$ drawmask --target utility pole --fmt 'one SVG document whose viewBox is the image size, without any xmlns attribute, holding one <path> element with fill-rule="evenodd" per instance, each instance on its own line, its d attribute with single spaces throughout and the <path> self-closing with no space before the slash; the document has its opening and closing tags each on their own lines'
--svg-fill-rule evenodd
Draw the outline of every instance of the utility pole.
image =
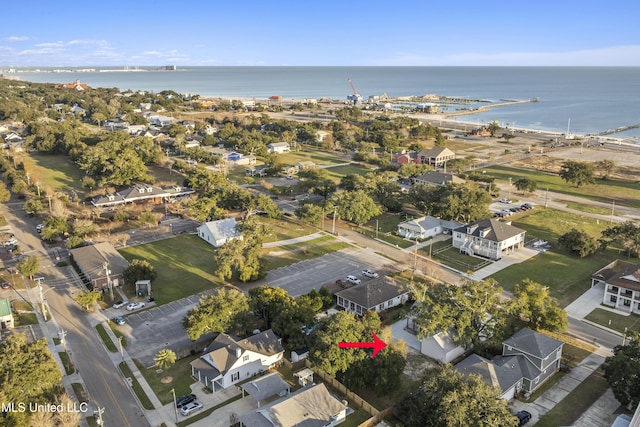
<svg viewBox="0 0 640 427">
<path fill-rule="evenodd" d="M 337 211 L 337 207 L 334 207 L 333 221 L 332 234 L 336 235 L 335 234 L 335 227 Z"/>
<path fill-rule="evenodd" d="M 549 207 L 548 206 L 548 190 L 549 190 L 547 187 L 545 194 L 545 208 Z"/>
<path fill-rule="evenodd" d="M 94 417 L 97 412 L 98 417 L 97 424 L 101 426 L 103 426 L 103 421 L 102 414 L 103 414 L 105 410 L 104 406 L 103 408 L 99 408 L 95 411 L 94 412 Z"/>
<path fill-rule="evenodd" d="M 110 272 L 110 271 L 108 268 L 108 262 L 105 262 L 104 265 L 105 272 L 107 280 L 107 284 L 110 292 L 110 296 L 113 301 L 113 287 L 109 276 Z"/>
<path fill-rule="evenodd" d="M 379 228 L 378 223 L 378 219 L 376 219 L 376 238 L 378 238 L 378 232 Z"/>
<path fill-rule="evenodd" d="M 48 198 L 49 208 L 50 213 L 52 213 L 51 195 L 48 195 L 47 198 Z"/>
<path fill-rule="evenodd" d="M 123 349 L 122 342 L 123 337 L 121 334 L 118 338 L 119 342 L 119 350 L 121 355 L 122 361 L 123 363 L 124 361 Z"/>
<path fill-rule="evenodd" d="M 176 400 L 175 389 L 171 389 L 172 395 L 173 397 L 174 409 L 176 420 L 176 424 L 178 421 L 178 417 L 177 404 Z"/>
<path fill-rule="evenodd" d="M 66 353 L 66 339 L 67 331 L 62 329 L 59 334 L 60 336 L 61 342 L 63 345 L 64 350 Z"/>
<path fill-rule="evenodd" d="M 610 223 L 614 222 L 613 221 L 613 219 L 615 208 L 615 200 L 612 200 L 612 205 L 611 212 Z"/>
</svg>

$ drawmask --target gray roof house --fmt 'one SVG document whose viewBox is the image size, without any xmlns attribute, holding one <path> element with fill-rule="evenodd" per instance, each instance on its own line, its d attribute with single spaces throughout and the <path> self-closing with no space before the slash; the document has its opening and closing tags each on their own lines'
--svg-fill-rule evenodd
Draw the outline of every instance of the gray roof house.
<svg viewBox="0 0 640 427">
<path fill-rule="evenodd" d="M 453 238 L 452 243 L 453 247 L 460 249 L 460 252 L 470 255 L 477 255 L 495 260 L 501 259 L 502 255 L 519 249 L 524 247 L 526 231 L 513 226 L 509 223 L 492 218 L 483 220 L 457 228 L 452 233 Z"/>
<path fill-rule="evenodd" d="M 431 216 L 425 216 L 407 221 L 398 224 L 398 235 L 407 239 L 426 239 L 442 233 L 451 233 L 451 231 L 462 226 L 463 224 L 453 221 L 447 221 Z"/>
<path fill-rule="evenodd" d="M 281 397 L 289 394 L 291 388 L 290 384 L 283 380 L 277 372 L 273 372 L 257 379 L 246 383 L 241 386 L 242 390 L 242 396 L 244 399 L 246 393 L 252 396 L 257 402 L 259 408 L 262 401 L 270 397 L 277 395 Z"/>
<path fill-rule="evenodd" d="M 324 384 L 315 384 L 300 389 L 286 397 L 275 401 L 253 411 L 240 415 L 240 422 L 242 427 L 334 427 L 346 419 L 347 405 L 346 401 L 341 401 L 331 395 Z"/>
<path fill-rule="evenodd" d="M 433 165 L 431 166 L 439 167 L 443 166 L 447 161 L 455 159 L 455 153 L 451 150 L 445 147 L 432 147 L 432 148 L 419 151 L 417 155 L 418 157 L 419 163 Z"/>
<path fill-rule="evenodd" d="M 123 283 L 123 273 L 129 263 L 109 242 L 103 242 L 92 245 L 71 249 L 70 253 L 73 261 L 79 270 L 82 278 L 90 282 L 94 288 L 100 289 L 111 286 L 117 287 Z"/>
<path fill-rule="evenodd" d="M 198 236 L 213 246 L 217 248 L 234 239 L 242 239 L 241 233 L 237 228 L 237 224 L 235 218 L 228 218 L 226 219 L 208 222 L 198 227 L 197 232 Z"/>
<path fill-rule="evenodd" d="M 435 171 L 428 171 L 420 175 L 411 178 L 413 184 L 424 185 L 432 185 L 443 186 L 449 184 L 457 184 L 466 182 L 465 180 L 456 176 L 452 174 L 439 172 Z"/>
<path fill-rule="evenodd" d="M 343 308 L 347 311 L 361 315 L 368 311 L 374 311 L 379 313 L 390 308 L 406 303 L 409 299 L 409 292 L 405 284 L 390 278 L 385 277 L 379 279 L 371 280 L 359 285 L 340 291 L 335 294 L 337 298 L 337 305 Z"/>
<path fill-rule="evenodd" d="M 282 360 L 284 350 L 278 337 L 270 329 L 242 340 L 227 334 L 220 333 L 204 351 L 201 357 L 191 362 L 192 376 L 214 392 L 228 387 L 236 383 L 263 372 L 277 364 Z"/>
<path fill-rule="evenodd" d="M 468 357 L 456 365 L 454 369 L 466 375 L 474 374 L 479 375 L 490 385 L 500 389 L 502 399 L 511 400 L 521 391 L 528 393 L 535 391 L 549 378 L 559 370 L 562 353 L 563 342 L 529 329 L 524 328 L 503 342 L 502 355 L 489 360 L 475 354 Z"/>
</svg>

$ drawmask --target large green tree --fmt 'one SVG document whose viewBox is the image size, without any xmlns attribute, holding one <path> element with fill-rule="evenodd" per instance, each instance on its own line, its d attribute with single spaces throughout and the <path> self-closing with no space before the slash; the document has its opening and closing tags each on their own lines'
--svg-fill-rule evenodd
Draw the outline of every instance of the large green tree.
<svg viewBox="0 0 640 427">
<path fill-rule="evenodd" d="M 572 229 L 558 238 L 559 245 L 576 254 L 581 258 L 594 254 L 600 246 L 597 240 L 585 232 L 572 228 Z"/>
<path fill-rule="evenodd" d="M 199 301 L 199 305 L 190 310 L 183 322 L 183 324 L 189 336 L 192 340 L 196 340 L 204 334 L 215 332 L 232 332 L 245 329 L 245 323 L 248 319 L 249 305 L 247 297 L 241 292 L 234 289 L 220 288 L 215 293 L 202 296 Z"/>
<path fill-rule="evenodd" d="M 61 386 L 62 376 L 59 368 L 52 356 L 45 339 L 30 342 L 23 333 L 15 333 L 6 337 L 0 344 L 0 376 L 2 385 L 0 389 L 0 402 L 6 404 L 12 402 L 38 403 L 42 404 L 55 401 L 64 391 Z M 38 425 L 29 420 L 34 414 L 28 411 L 22 412 L 1 411 L 0 416 L 0 425 L 26 427 L 32 425 Z"/>
<path fill-rule="evenodd" d="M 240 281 L 244 282 L 257 280 L 266 274 L 266 262 L 262 250 L 262 245 L 264 238 L 268 232 L 268 228 L 261 224 L 255 216 L 247 218 L 240 227 L 243 239 L 234 239 L 226 243 L 215 252 L 214 260 L 217 267 L 215 273 L 223 280 L 231 278 L 236 272 Z"/>
<path fill-rule="evenodd" d="M 514 296 L 507 308 L 508 311 L 519 318 L 527 321 L 529 327 L 535 330 L 564 331 L 567 326 L 567 314 L 560 306 L 557 300 L 550 295 L 549 288 L 533 281 L 526 279 L 515 286 L 514 292 Z"/>
<path fill-rule="evenodd" d="M 154 281 L 157 277 L 157 272 L 154 267 L 149 261 L 142 259 L 133 259 L 123 272 L 123 277 L 125 284 L 133 286 L 137 280 L 149 280 Z"/>
<path fill-rule="evenodd" d="M 519 422 L 517 418 L 511 414 L 505 400 L 501 398 L 498 390 L 485 383 L 481 377 L 476 375 L 465 377 L 460 373 L 454 370 L 448 365 L 441 365 L 428 370 L 422 379 L 419 387 L 408 395 L 396 405 L 394 413 L 402 422 L 404 427 L 431 427 L 454 426 L 487 427 L 517 427 Z"/>
<path fill-rule="evenodd" d="M 455 330 L 454 341 L 465 348 L 469 348 L 480 343 L 483 339 L 490 339 L 495 335 L 501 333 L 505 318 L 500 309 L 500 296 L 502 290 L 493 279 L 481 281 L 465 280 L 460 286 L 445 284 L 431 284 L 419 282 L 412 284 L 411 289 L 412 296 L 417 303 L 413 310 L 419 337 L 428 337 L 436 333 L 443 331 Z"/>
<path fill-rule="evenodd" d="M 604 248 L 612 243 L 617 243 L 626 249 L 628 257 L 640 255 L 640 226 L 631 221 L 627 221 L 608 228 L 601 232 L 602 238 L 601 243 Z"/>
<path fill-rule="evenodd" d="M 36 274 L 40 267 L 40 258 L 36 256 L 26 256 L 16 265 L 16 269 L 24 276 L 28 276 L 31 280 L 35 274 Z"/>
<path fill-rule="evenodd" d="M 429 215 L 462 222 L 469 223 L 485 218 L 489 215 L 489 206 L 492 201 L 490 194 L 486 191 L 480 188 L 474 183 L 467 183 L 465 184 L 451 184 L 442 186 L 422 185 L 414 186 L 410 193 L 410 197 L 418 209 Z"/>
<path fill-rule="evenodd" d="M 523 177 L 518 179 L 514 182 L 514 186 L 518 189 L 516 190 L 520 191 L 524 193 L 527 192 L 531 193 L 535 191 L 536 191 L 538 184 L 537 186 L 537 181 L 534 180 L 529 178 Z"/>
<path fill-rule="evenodd" d="M 590 163 L 575 161 L 566 161 L 562 163 L 560 173 L 559 172 L 560 177 L 568 183 L 574 183 L 578 188 L 583 185 L 595 183 L 594 172 L 594 166 Z"/>
<path fill-rule="evenodd" d="M 337 213 L 338 217 L 359 225 L 363 224 L 372 218 L 382 213 L 382 208 L 363 190 L 358 190 L 354 191 L 341 191 L 334 194 L 331 199 L 331 203 L 337 208 Z"/>
<path fill-rule="evenodd" d="M 623 405 L 634 411 L 640 402 L 640 333 L 636 331 L 630 333 L 626 345 L 620 345 L 615 347 L 613 351 L 614 355 L 606 358 L 603 367 L 606 377 L 612 389 L 617 400 Z"/>
</svg>

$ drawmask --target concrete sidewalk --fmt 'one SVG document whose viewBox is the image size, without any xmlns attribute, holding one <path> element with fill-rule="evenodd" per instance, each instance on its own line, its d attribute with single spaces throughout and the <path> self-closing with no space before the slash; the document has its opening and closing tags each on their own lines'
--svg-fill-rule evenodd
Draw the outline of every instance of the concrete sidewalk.
<svg viewBox="0 0 640 427">
<path fill-rule="evenodd" d="M 264 243 L 262 248 L 268 248 L 288 245 L 313 240 L 321 237 L 325 235 L 324 233 L 320 232 L 315 233 L 299 237 L 280 241 Z"/>
</svg>

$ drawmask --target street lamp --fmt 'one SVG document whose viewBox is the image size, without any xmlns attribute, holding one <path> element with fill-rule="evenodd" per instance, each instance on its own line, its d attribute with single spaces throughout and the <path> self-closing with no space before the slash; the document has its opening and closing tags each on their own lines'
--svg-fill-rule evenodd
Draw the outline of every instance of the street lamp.
<svg viewBox="0 0 640 427">
<path fill-rule="evenodd" d="M 178 421 L 178 417 L 177 404 L 176 400 L 175 389 L 171 389 L 172 395 L 173 397 L 174 409 L 176 420 L 176 424 Z"/>
<path fill-rule="evenodd" d="M 333 223 L 332 234 L 336 235 L 335 234 L 335 228 L 336 220 L 337 210 L 337 206 L 334 206 Z"/>
</svg>

